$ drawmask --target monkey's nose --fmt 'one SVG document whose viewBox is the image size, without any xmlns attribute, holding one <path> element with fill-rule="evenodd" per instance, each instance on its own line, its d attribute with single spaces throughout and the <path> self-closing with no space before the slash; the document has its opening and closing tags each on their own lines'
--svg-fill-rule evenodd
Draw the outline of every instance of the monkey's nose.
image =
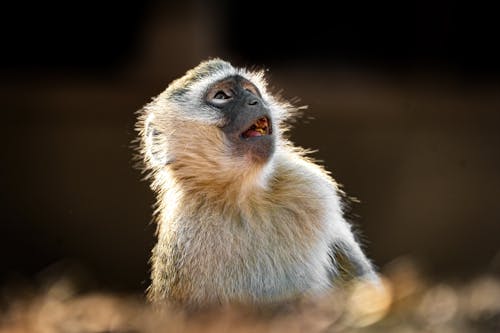
<svg viewBox="0 0 500 333">
<path fill-rule="evenodd" d="M 249 98 L 247 101 L 248 105 L 253 106 L 255 106 L 259 104 L 259 100 L 255 98 Z"/>
</svg>

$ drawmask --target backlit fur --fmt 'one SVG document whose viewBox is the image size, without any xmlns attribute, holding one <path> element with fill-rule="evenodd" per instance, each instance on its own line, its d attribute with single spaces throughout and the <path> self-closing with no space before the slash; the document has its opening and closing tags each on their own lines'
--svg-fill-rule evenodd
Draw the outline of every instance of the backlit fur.
<svg viewBox="0 0 500 333">
<path fill-rule="evenodd" d="M 254 304 L 281 302 L 306 294 L 319 293 L 331 287 L 342 268 L 337 260 L 336 248 L 348 253 L 346 256 L 361 275 L 373 276 L 373 270 L 355 240 L 348 224 L 343 218 L 337 185 L 324 169 L 305 157 L 305 153 L 282 136 L 286 129 L 285 120 L 297 111 L 291 104 L 276 99 L 268 92 L 263 73 L 239 69 L 220 59 L 214 59 L 202 63 L 174 82 L 141 111 L 137 127 L 141 143 L 141 152 L 153 189 L 157 194 L 158 241 L 152 254 L 152 284 L 149 289 L 149 297 L 154 301 L 166 300 L 193 307 L 231 302 Z M 256 85 L 271 113 L 276 145 L 275 153 L 267 163 L 256 163 L 247 157 L 237 158 L 231 152 L 231 144 L 220 129 L 225 121 L 222 114 L 205 103 L 204 94 L 213 83 L 233 75 L 240 75 Z"/>
</svg>

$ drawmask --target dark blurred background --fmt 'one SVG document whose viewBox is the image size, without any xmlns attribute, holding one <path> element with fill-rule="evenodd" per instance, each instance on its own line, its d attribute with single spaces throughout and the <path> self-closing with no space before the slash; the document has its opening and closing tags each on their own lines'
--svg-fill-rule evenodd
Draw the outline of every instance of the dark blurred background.
<svg viewBox="0 0 500 333">
<path fill-rule="evenodd" d="M 3 4 L 0 13 L 0 114 L 2 118 L 0 260 L 1 284 L 20 280 L 35 281 L 48 271 L 78 267 L 100 289 L 141 292 L 148 284 L 148 257 L 154 242 L 154 228 L 151 219 L 154 196 L 132 164 L 135 112 L 199 61 L 218 55 L 237 65 L 267 68 L 271 84 L 287 98 L 300 97 L 299 105 L 309 105 L 306 115 L 296 124 L 291 137 L 298 145 L 318 150 L 313 156 L 322 161 L 349 194 L 362 201 L 354 206 L 355 221 L 365 238 L 368 254 L 380 268 L 402 256 L 414 258 L 431 278 L 466 278 L 480 273 L 500 273 L 500 129 L 500 52 L 497 45 L 500 28 L 497 11 L 483 6 L 444 1 L 439 3 L 410 1 L 387 5 L 376 2 L 366 5 L 354 2 L 328 4 L 328 8 L 314 1 L 274 6 L 264 1 L 185 1 L 170 4 L 160 1 L 110 3 L 86 1 L 61 4 L 14 2 Z"/>
</svg>

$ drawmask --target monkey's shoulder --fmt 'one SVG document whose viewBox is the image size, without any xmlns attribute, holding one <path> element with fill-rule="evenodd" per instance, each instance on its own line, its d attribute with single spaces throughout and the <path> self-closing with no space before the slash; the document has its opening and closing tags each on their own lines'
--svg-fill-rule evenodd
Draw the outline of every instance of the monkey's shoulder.
<svg viewBox="0 0 500 333">
<path fill-rule="evenodd" d="M 312 161 L 297 154 L 287 153 L 283 153 L 277 154 L 274 165 L 274 176 L 272 181 L 273 189 L 276 194 L 283 192 L 288 195 L 308 196 L 312 199 L 333 199 L 338 200 L 338 190 L 337 185 L 333 179 L 323 167 L 317 164 Z"/>
</svg>

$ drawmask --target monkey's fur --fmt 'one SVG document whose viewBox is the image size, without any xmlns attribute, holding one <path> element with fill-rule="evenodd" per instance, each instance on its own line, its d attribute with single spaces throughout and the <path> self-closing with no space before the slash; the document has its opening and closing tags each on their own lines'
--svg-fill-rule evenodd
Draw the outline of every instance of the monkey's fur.
<svg viewBox="0 0 500 333">
<path fill-rule="evenodd" d="M 287 129 L 285 122 L 297 109 L 287 102 L 279 100 L 269 93 L 263 73 L 237 68 L 219 59 L 213 59 L 202 63 L 174 82 L 141 111 L 137 125 L 143 158 L 153 189 L 157 194 L 157 243 L 152 252 L 152 283 L 149 289 L 149 298 L 155 302 L 167 301 L 189 307 L 200 307 L 227 303 L 266 304 L 287 301 L 303 295 L 316 294 L 335 286 L 340 279 L 346 275 L 376 280 L 376 274 L 354 237 L 349 224 L 344 220 L 338 186 L 325 170 L 306 157 L 304 152 L 282 136 Z M 246 131 L 258 118 L 266 123 L 260 134 Z"/>
</svg>

